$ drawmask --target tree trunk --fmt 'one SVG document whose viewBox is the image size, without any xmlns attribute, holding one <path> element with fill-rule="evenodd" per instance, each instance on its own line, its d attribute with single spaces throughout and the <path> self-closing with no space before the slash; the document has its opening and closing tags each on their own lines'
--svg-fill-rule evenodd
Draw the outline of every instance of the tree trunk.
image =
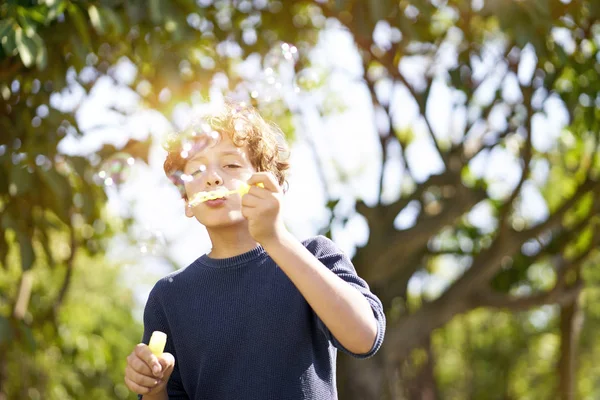
<svg viewBox="0 0 600 400">
<path fill-rule="evenodd" d="M 572 303 L 561 307 L 560 321 L 561 341 L 561 352 L 558 364 L 559 386 L 559 398 L 562 400 L 574 400 L 576 397 L 576 354 L 583 321 L 583 317 L 576 298 Z"/>
<path fill-rule="evenodd" d="M 380 351 L 369 359 L 357 359 L 338 351 L 337 369 L 338 373 L 337 375 L 338 397 L 345 400 L 395 400 L 390 397 L 387 387 L 390 383 L 387 377 L 385 366 L 384 352 Z"/>
<path fill-rule="evenodd" d="M 435 400 L 440 398 L 435 377 L 434 369 L 435 363 L 435 358 L 431 342 L 431 336 L 429 336 L 426 341 L 424 350 L 426 351 L 427 359 L 417 372 L 417 375 L 408 384 L 407 391 L 409 399 L 420 400 Z"/>
</svg>

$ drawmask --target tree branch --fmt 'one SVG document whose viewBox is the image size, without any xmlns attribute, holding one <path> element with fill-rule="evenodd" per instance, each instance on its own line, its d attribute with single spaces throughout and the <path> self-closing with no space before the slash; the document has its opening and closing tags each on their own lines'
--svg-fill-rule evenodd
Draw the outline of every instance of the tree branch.
<svg viewBox="0 0 600 400">
<path fill-rule="evenodd" d="M 427 127 L 427 130 L 436 150 L 444 165 L 446 170 L 448 169 L 449 165 L 447 154 L 441 149 L 435 135 L 431 124 L 426 115 L 426 104 L 433 80 L 429 78 L 427 80 L 427 87 L 424 94 L 421 97 L 410 84 L 399 70 L 397 66 L 394 67 L 393 62 L 391 66 L 387 66 L 388 70 L 392 72 L 392 76 L 399 80 L 407 89 L 419 107 L 420 113 Z"/>
<path fill-rule="evenodd" d="M 64 279 L 60 290 L 56 300 L 53 306 L 53 312 L 55 316 L 57 316 L 66 296 L 72 280 L 72 276 L 74 268 L 74 261 L 78 245 L 76 239 L 75 230 L 71 227 L 70 236 L 70 252 L 69 256 L 66 261 L 66 274 Z"/>
<path fill-rule="evenodd" d="M 442 206 L 442 211 L 436 215 L 426 215 L 422 212 L 414 227 L 405 231 L 392 231 L 377 249 L 371 256 L 371 267 L 365 273 L 369 280 L 375 282 L 384 280 L 395 274 L 399 270 L 408 270 L 413 271 L 417 266 L 413 261 L 412 254 L 421 254 L 427 251 L 426 247 L 429 240 L 445 226 L 452 224 L 467 211 L 480 201 L 487 197 L 484 191 L 471 190 L 461 185 L 455 196 L 445 201 Z M 411 264 L 407 265 L 406 260 L 410 260 Z"/>
<path fill-rule="evenodd" d="M 427 78 L 427 86 L 423 95 L 419 95 L 406 79 L 399 69 L 396 58 L 393 52 L 386 52 L 382 55 L 376 55 L 371 51 L 372 39 L 359 38 L 355 35 L 354 39 L 358 48 L 380 62 L 394 80 L 400 81 L 407 89 L 417 104 L 427 127 L 428 132 L 437 151 L 446 169 L 448 169 L 448 162 L 447 155 L 442 151 L 436 138 L 430 122 L 426 115 L 426 102 L 433 82 L 431 78 Z M 327 7 L 323 7 L 325 15 L 334 16 Z"/>
<path fill-rule="evenodd" d="M 527 110 L 526 129 L 526 140 L 522 158 L 523 160 L 523 165 L 522 174 L 517 185 L 507 200 L 500 209 L 500 215 L 498 219 L 499 223 L 499 230 L 504 230 L 507 226 L 507 217 L 511 209 L 514 202 L 518 196 L 525 182 L 529 175 L 531 161 L 533 153 L 532 148 L 532 120 L 533 112 L 531 104 L 532 92 L 532 88 L 522 88 L 522 89 Z"/>
<path fill-rule="evenodd" d="M 433 251 L 429 250 L 427 251 L 427 255 L 434 256 L 449 255 L 462 256 L 474 256 L 478 254 L 473 251 L 465 251 L 459 248 L 453 248 L 449 249 L 444 249 Z"/>
<path fill-rule="evenodd" d="M 589 175 L 571 197 L 567 200 L 545 221 L 528 229 L 524 230 L 516 234 L 522 237 L 527 238 L 538 236 L 545 231 L 554 229 L 560 226 L 565 215 L 573 206 L 579 202 L 584 195 L 591 191 L 598 193 L 600 190 L 600 182 L 595 181 Z"/>
<path fill-rule="evenodd" d="M 584 286 L 584 282 L 580 279 L 579 275 L 581 267 L 592 251 L 600 245 L 600 236 L 596 225 L 594 225 L 594 233 L 591 241 L 586 249 L 571 260 L 567 260 L 564 255 L 559 256 L 556 267 L 557 273 L 557 279 L 553 288 L 546 292 L 528 296 L 515 296 L 491 292 L 493 291 L 480 291 L 473 296 L 473 301 L 476 307 L 488 307 L 509 309 L 513 311 L 521 311 L 540 306 L 550 304 L 557 304 L 564 306 L 574 302 Z M 576 276 L 574 284 L 567 283 L 568 271 L 575 271 Z M 565 248 L 570 241 L 566 240 L 560 243 L 561 251 Z M 587 222 L 583 218 L 582 222 Z"/>
<path fill-rule="evenodd" d="M 385 167 L 388 157 L 387 147 L 390 139 L 391 139 L 393 130 L 393 124 L 389 102 L 387 106 L 382 104 L 377 97 L 375 89 L 374 83 L 368 79 L 367 75 L 368 71 L 368 65 L 363 65 L 364 73 L 364 80 L 369 90 L 374 108 L 381 107 L 385 112 L 388 117 L 389 127 L 387 134 L 382 134 L 382 132 L 378 132 L 382 152 L 381 167 L 381 171 L 379 179 L 379 187 L 378 204 L 382 204 L 383 185 L 385 176 Z M 374 117 L 376 120 L 377 116 L 375 113 Z"/>
<path fill-rule="evenodd" d="M 482 140 L 479 140 L 479 147 L 471 151 L 467 151 L 466 147 L 463 148 L 463 155 L 465 159 L 465 165 L 474 158 L 484 150 L 490 150 L 499 145 L 509 134 L 514 133 L 508 126 L 507 129 L 499 133 L 497 140 L 491 144 L 485 145 Z"/>
<path fill-rule="evenodd" d="M 583 282 L 579 282 L 575 285 L 564 288 L 557 286 L 546 292 L 528 296 L 515 296 L 496 293 L 488 293 L 484 294 L 480 293 L 472 298 L 473 304 L 473 308 L 479 307 L 483 307 L 501 309 L 507 309 L 511 311 L 526 311 L 532 308 L 553 304 L 565 305 L 571 303 L 580 294 L 581 290 L 584 286 Z"/>
<path fill-rule="evenodd" d="M 387 219 L 393 221 L 396 216 L 412 201 L 419 200 L 426 190 L 434 186 L 461 184 L 460 177 L 457 176 L 449 171 L 442 172 L 444 173 L 429 176 L 427 180 L 417 186 L 414 192 L 407 197 L 401 197 L 396 201 L 388 205 L 384 206 L 384 212 Z"/>
<path fill-rule="evenodd" d="M 583 314 L 576 297 L 572 302 L 562 305 L 560 315 L 560 327 L 561 351 L 557 366 L 559 378 L 558 391 L 558 395 L 561 400 L 574 400 L 576 391 L 576 368 L 577 348 L 583 324 Z"/>
</svg>

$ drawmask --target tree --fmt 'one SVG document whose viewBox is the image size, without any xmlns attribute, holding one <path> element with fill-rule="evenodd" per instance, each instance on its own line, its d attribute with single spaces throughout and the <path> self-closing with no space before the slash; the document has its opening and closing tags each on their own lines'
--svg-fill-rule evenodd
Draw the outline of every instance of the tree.
<svg viewBox="0 0 600 400">
<path fill-rule="evenodd" d="M 187 99 L 207 95 L 214 76 L 227 77 L 226 92 L 249 86 L 238 69 L 241 61 L 258 53 L 267 59 L 269 50 L 280 41 L 295 43 L 303 56 L 314 44 L 326 18 L 340 22 L 352 36 L 363 65 L 362 81 L 370 94 L 376 118 L 386 117 L 379 132 L 382 152 L 379 201 L 371 205 L 357 199 L 354 212 L 362 215 L 369 225 L 369 241 L 357 250 L 353 260 L 360 275 L 366 278 L 388 309 L 388 328 L 383 350 L 371 359 L 359 362 L 340 356 L 340 395 L 343 399 L 448 396 L 451 391 L 473 397 L 492 386 L 492 379 L 460 391 L 446 383 L 448 353 L 441 344 L 465 350 L 461 363 L 472 359 L 471 375 L 476 377 L 487 356 L 518 372 L 515 354 L 537 341 L 529 329 L 529 310 L 552 304 L 560 313 L 547 327 L 560 341 L 556 372 L 561 398 L 570 399 L 575 391 L 575 356 L 580 337 L 587 350 L 599 348 L 579 319 L 584 314 L 597 326 L 594 309 L 580 300 L 598 297 L 587 285 L 598 281 L 590 267 L 597 257 L 598 172 L 597 55 L 600 6 L 591 1 L 468 1 L 464 0 L 396 2 L 392 1 L 202 1 L 200 6 L 188 0 L 123 1 L 9 1 L 0 6 L 0 95 L 0 119 L 4 145 L 0 147 L 0 210 L 4 235 L 0 235 L 0 258 L 6 266 L 8 243 L 18 244 L 21 263 L 19 279 L 42 257 L 52 260 L 47 238 L 58 231 L 70 237 L 71 249 L 83 247 L 101 252 L 103 233 L 82 234 L 101 217 L 105 194 L 93 181 L 97 159 L 59 155 L 55 145 L 67 134 L 81 134 L 75 110 L 51 107 L 51 94 L 79 86 L 88 92 L 99 76 L 114 76 L 113 65 L 125 55 L 139 69 L 135 81 L 127 83 L 138 91 L 142 104 L 170 115 L 176 104 Z M 476 163 L 498 152 L 518 161 L 520 178 L 501 192 L 488 177 L 477 172 Z M 435 276 L 440 264 L 449 262 L 465 270 L 433 297 L 414 296 L 408 289 L 410 278 Z M 426 135 L 443 167 L 423 180 L 417 179 L 406 154 L 421 134 Z M 446 88 L 458 126 L 452 137 L 436 129 L 434 99 L 436 85 Z M 535 127 L 544 116 L 565 109 L 568 116 L 564 130 L 544 148 L 536 144 Z M 404 165 L 400 197 L 387 203 L 383 196 L 385 170 L 397 148 Z M 405 92 L 420 116 L 410 127 L 400 127 L 395 113 L 403 107 L 388 93 Z M 481 326 L 504 315 L 506 320 L 488 337 L 495 337 L 504 330 L 515 340 L 500 349 L 491 342 L 472 342 L 484 336 Z M 527 220 L 521 211 L 530 191 L 541 193 L 546 214 L 538 220 Z M 73 263 L 55 263 L 66 273 L 58 296 L 49 304 L 57 304 L 69 292 Z M 490 230 L 475 223 L 470 215 L 475 206 L 485 209 L 492 221 Z M 399 230 L 394 223 L 399 215 L 409 212 L 417 215 L 413 225 Z M 343 223 L 350 217 L 335 207 L 339 199 L 331 198 L 332 224 Z M 133 142 L 123 150 L 144 159 L 148 144 Z M 506 398 L 520 394 L 515 376 L 507 376 Z M 291 113 L 280 110 L 271 115 L 291 130 Z M 14 309 L 18 292 L 2 299 L 4 310 Z M 405 65 L 416 60 L 422 67 L 421 73 L 409 76 Z M 473 336 L 461 345 L 452 336 L 454 331 Z M 107 147 L 99 155 L 106 158 L 118 149 Z M 471 328 L 456 327 L 457 321 L 472 321 Z M 300 58 L 297 71 L 310 63 L 310 59 Z M 549 170 L 545 177 L 535 176 L 539 168 Z M 3 310 L 5 320 L 12 321 L 17 317 Z"/>
<path fill-rule="evenodd" d="M 122 149 L 109 145 L 89 157 L 66 155 L 57 150 L 58 143 L 68 135 L 83 135 L 78 118 L 78 105 L 70 106 L 56 101 L 57 96 L 79 91 L 87 94 L 101 76 L 116 78 L 114 65 L 125 55 L 138 67 L 137 81 L 128 83 L 140 94 L 142 104 L 169 114 L 180 100 L 208 94 L 212 77 L 220 70 L 235 80 L 232 70 L 239 57 L 229 54 L 227 45 L 243 44 L 242 35 L 255 33 L 257 24 L 266 24 L 271 29 L 258 32 L 255 39 L 246 39 L 245 50 L 264 53 L 279 39 L 285 39 L 292 17 L 311 8 L 289 10 L 277 2 L 264 2 L 254 11 L 243 6 L 233 7 L 226 2 L 200 7 L 193 1 L 127 1 L 15 0 L 0 3 L 0 127 L 1 131 L 0 154 L 0 261 L 4 268 L 2 281 L 10 288 L 0 294 L 0 393 L 6 396 L 19 396 L 31 389 L 43 394 L 52 393 L 55 382 L 34 380 L 40 370 L 34 368 L 41 355 L 34 353 L 21 362 L 16 359 L 20 351 L 37 342 L 39 350 L 58 348 L 64 359 L 79 361 L 71 345 L 60 338 L 61 320 L 72 324 L 67 298 L 76 296 L 74 275 L 86 257 L 102 257 L 108 239 L 115 233 L 104 214 L 106 177 L 99 175 L 102 160 L 146 159 L 151 141 L 130 140 Z M 61 389 L 54 396 L 61 399 L 65 389 L 68 396 L 79 397 L 100 379 L 121 382 L 118 372 L 126 354 L 120 343 L 110 343 L 121 355 L 105 359 L 112 365 L 101 370 L 87 368 L 88 360 L 74 376 L 81 386 Z M 305 37 L 308 44 L 316 29 L 308 22 L 305 28 L 291 33 L 295 39 Z M 24 374 L 17 379 L 10 379 L 17 366 L 31 370 L 31 375 Z M 45 286 L 33 283 L 47 275 L 53 276 Z M 52 240 L 57 236 L 61 238 L 59 255 Z M 109 311 L 123 312 L 109 301 Z M 55 378 L 64 383 L 65 368 Z M 95 397 L 109 396 L 99 387 Z M 127 326 L 132 320 L 126 318 L 119 322 Z M 120 330 L 118 323 L 106 328 Z M 90 329 L 87 334 L 96 335 L 100 332 Z M 125 343 L 138 341 L 126 336 Z M 128 110 L 113 110 L 126 115 Z M 44 302 L 34 302 L 42 295 Z M 52 363 L 42 362 L 48 369 Z"/>
<path fill-rule="evenodd" d="M 134 319 L 132 312 L 135 304 L 131 290 L 123 286 L 123 270 L 117 265 L 110 265 L 100 256 L 91 257 L 79 249 L 73 262 L 68 295 L 60 296 L 64 272 L 56 265 L 52 268 L 42 260 L 35 261 L 37 265 L 19 277 L 16 243 L 12 241 L 7 272 L 3 271 L 0 290 L 11 297 L 23 293 L 24 282 L 30 282 L 31 294 L 28 307 L 21 308 L 17 305 L 9 320 L 4 317 L 0 320 L 3 334 L 0 338 L 0 348 L 2 356 L 2 385 L 0 393 L 7 399 L 35 398 L 62 399 L 91 397 L 98 399 L 128 398 L 130 394 L 124 384 L 122 375 L 125 367 L 126 356 L 131 350 L 131 344 L 139 341 L 141 323 Z M 68 237 L 54 237 L 51 244 L 52 249 L 62 249 L 69 253 Z M 61 298 L 60 304 L 55 297 Z M 17 285 L 21 277 L 21 286 Z"/>
<path fill-rule="evenodd" d="M 353 257 L 358 269 L 392 308 L 384 352 L 372 361 L 381 368 L 372 374 L 351 375 L 362 367 L 349 361 L 348 398 L 360 398 L 399 397 L 401 390 L 393 378 L 372 389 L 367 383 L 381 377 L 396 377 L 413 348 L 426 345 L 434 331 L 461 314 L 482 307 L 518 312 L 548 304 L 561 305 L 561 354 L 559 369 L 561 398 L 570 398 L 574 392 L 573 358 L 579 333 L 576 321 L 578 299 L 584 284 L 582 266 L 592 262 L 598 242 L 597 227 L 598 162 L 597 158 L 598 132 L 597 112 L 592 101 L 596 98 L 596 33 L 600 8 L 590 2 L 576 1 L 568 4 L 548 2 L 479 2 L 449 1 L 438 7 L 424 1 L 410 4 L 384 2 L 337 2 L 337 7 L 323 8 L 324 14 L 342 21 L 352 33 L 364 63 L 364 82 L 369 88 L 375 109 L 388 116 L 390 129 L 380 131 L 384 167 L 392 143 L 399 143 L 404 162 L 411 138 L 410 133 L 395 128 L 394 112 L 402 107 L 377 87 L 383 84 L 408 91 L 443 164 L 443 171 L 417 183 L 394 202 L 368 206 L 358 200 L 355 210 L 367 219 L 370 231 L 368 243 Z M 467 264 L 465 270 L 442 294 L 412 309 L 407 289 L 409 280 L 420 271 L 432 271 L 437 261 L 448 255 Z M 520 158 L 521 177 L 507 195 L 495 197 L 487 180 L 471 173 L 475 157 L 503 148 Z M 429 110 L 433 84 L 440 79 L 456 99 L 451 111 L 467 116 L 457 138 L 440 137 L 431 124 L 435 115 Z M 533 125 L 553 100 L 559 102 L 569 113 L 569 125 L 562 134 L 572 142 L 559 141 L 546 151 L 533 145 Z M 540 162 L 550 167 L 548 178 L 540 186 L 549 214 L 541 221 L 525 221 L 519 210 L 524 187 L 535 183 L 531 169 Z M 471 224 L 467 213 L 479 204 L 488 204 L 495 221 L 495 230 L 486 233 Z M 402 35 L 397 42 L 378 44 L 371 35 L 378 23 L 398 28 Z M 414 203 L 420 211 L 414 226 L 400 231 L 393 226 L 396 216 Z M 421 56 L 425 67 L 417 82 L 410 82 L 403 71 L 403 61 Z M 538 285 L 528 277 L 534 267 L 551 273 L 553 285 Z M 440 67 L 440 59 L 449 46 L 456 51 L 448 67 Z M 554 36 L 559 30 L 570 40 L 568 46 Z M 527 295 L 517 295 L 514 289 L 525 286 Z M 528 55 L 532 57 L 530 74 L 526 73 Z M 516 98 L 505 87 L 514 83 Z M 502 115 L 500 127 L 494 122 L 498 112 Z M 487 60 L 494 68 L 480 68 Z M 410 175 L 410 165 L 406 162 L 405 169 Z M 484 91 L 493 94 L 484 98 Z"/>
</svg>

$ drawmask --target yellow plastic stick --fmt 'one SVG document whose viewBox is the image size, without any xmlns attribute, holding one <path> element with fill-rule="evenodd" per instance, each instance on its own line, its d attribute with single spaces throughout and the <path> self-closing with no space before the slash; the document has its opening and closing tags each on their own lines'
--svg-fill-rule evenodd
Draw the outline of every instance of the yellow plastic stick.
<svg viewBox="0 0 600 400">
<path fill-rule="evenodd" d="M 206 201 L 213 200 L 231 195 L 232 194 L 238 193 L 242 196 L 248 192 L 251 186 L 246 183 L 242 183 L 237 189 L 231 190 L 224 190 L 224 189 L 207 192 L 200 192 L 195 195 L 189 202 L 189 207 L 192 207 L 198 204 Z M 257 186 L 264 188 L 264 184 L 260 183 Z"/>
<path fill-rule="evenodd" d="M 166 343 L 167 338 L 166 334 L 160 331 L 154 331 L 151 337 L 148 345 L 150 349 L 155 356 L 159 356 L 163 354 Z"/>
</svg>

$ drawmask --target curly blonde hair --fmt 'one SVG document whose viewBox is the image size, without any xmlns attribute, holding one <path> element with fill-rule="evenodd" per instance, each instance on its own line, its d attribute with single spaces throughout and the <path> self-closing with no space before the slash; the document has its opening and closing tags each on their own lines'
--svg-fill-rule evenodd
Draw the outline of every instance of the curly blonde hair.
<svg viewBox="0 0 600 400">
<path fill-rule="evenodd" d="M 273 173 L 280 185 L 287 185 L 287 174 L 289 167 L 289 148 L 284 135 L 276 124 L 265 121 L 255 108 L 244 103 L 226 102 L 220 112 L 204 116 L 190 125 L 186 130 L 170 135 L 164 145 L 167 155 L 163 167 L 165 174 L 179 189 L 182 197 L 187 198 L 181 177 L 187 161 L 193 156 L 194 148 L 193 144 L 201 144 L 211 140 L 215 131 L 220 135 L 229 135 L 234 145 L 247 148 L 249 159 L 253 167 L 259 172 L 267 171 Z"/>
</svg>

